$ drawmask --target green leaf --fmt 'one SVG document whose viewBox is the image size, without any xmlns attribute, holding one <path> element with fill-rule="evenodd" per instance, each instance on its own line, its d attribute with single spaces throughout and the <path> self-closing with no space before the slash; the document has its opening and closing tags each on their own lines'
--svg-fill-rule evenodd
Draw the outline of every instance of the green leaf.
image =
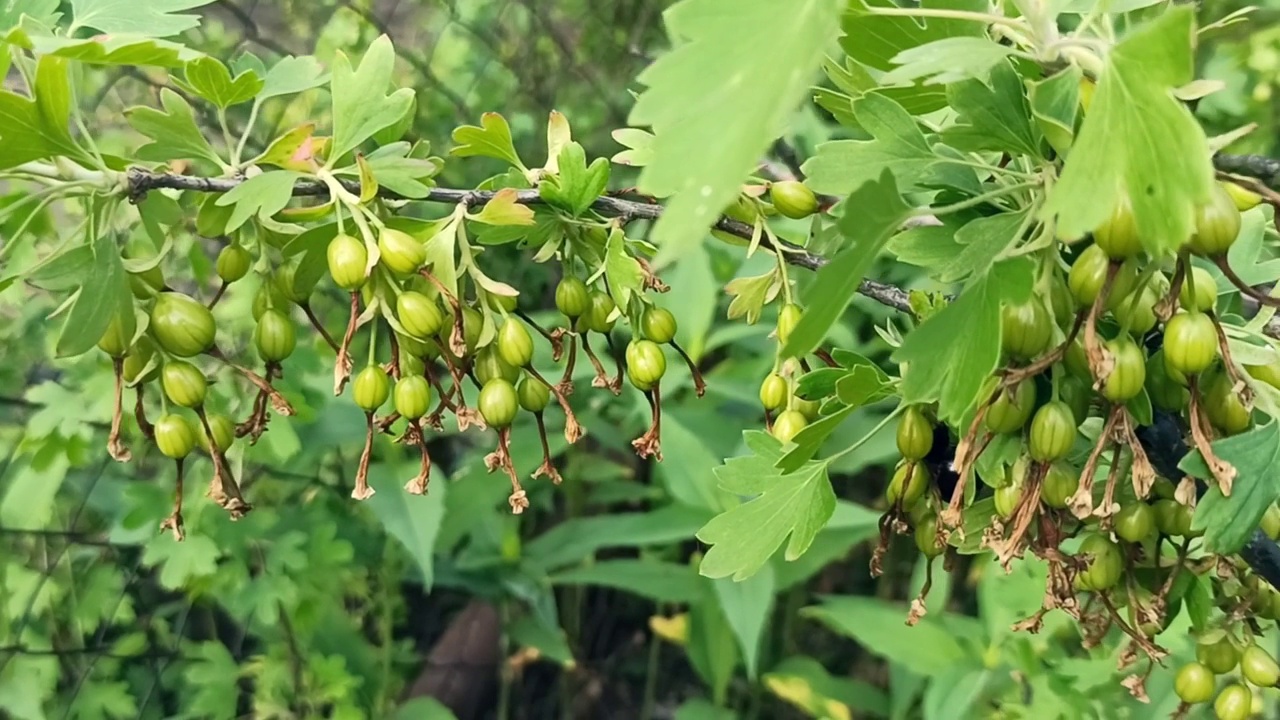
<svg viewBox="0 0 1280 720">
<path fill-rule="evenodd" d="M 766 688 L 776 696 L 802 710 L 811 717 L 819 718 L 885 717 L 889 715 L 889 699 L 883 691 L 864 682 L 831 675 L 820 662 L 811 657 L 796 655 L 785 659 L 764 676 L 763 681 Z"/>
<path fill-rule="evenodd" d="M 463 126 L 454 130 L 452 138 L 457 145 L 451 150 L 451 154 L 460 157 L 474 157 L 479 156 L 495 158 L 506 162 L 526 173 L 527 169 L 514 148 L 510 128 L 505 118 L 498 113 L 488 112 L 481 115 L 481 126 Z"/>
<path fill-rule="evenodd" d="M 1029 220 L 1029 209 L 1025 208 L 996 215 L 980 217 L 969 222 L 955 233 L 955 241 L 963 247 L 959 256 L 940 273 L 940 281 L 945 282 L 956 282 L 972 277 L 981 277 L 987 274 L 997 259 L 1007 250 L 1021 239 L 1021 234 Z"/>
<path fill-rule="evenodd" d="M 515 643 L 525 647 L 536 649 L 540 655 L 568 668 L 572 668 L 576 664 L 565 633 L 560 627 L 550 627 L 541 621 L 537 615 L 528 615 L 519 619 L 509 627 L 511 638 Z M 406 716 L 405 720 L 420 720 L 420 716 Z"/>
<path fill-rule="evenodd" d="M 0 501 L 0 521 L 5 527 L 15 530 L 39 530 L 47 527 L 53 517 L 56 497 L 66 478 L 70 465 L 63 448 L 63 441 L 47 443 L 32 456 L 10 459 L 6 457 L 5 483 L 6 489 Z M 46 395 L 60 395 L 67 402 L 61 409 L 64 416 L 50 421 L 62 420 L 55 425 L 60 429 L 74 429 L 78 419 L 83 416 L 83 408 L 74 404 L 75 398 L 56 386 L 52 393 L 46 391 L 46 385 L 37 386 L 27 393 L 27 400 L 37 400 Z M 33 417 L 28 426 L 37 426 L 37 418 Z M 12 592 L 12 585 L 5 592 Z M 66 414 L 75 414 L 69 419 Z M 29 427 L 29 431 L 37 428 Z"/>
<path fill-rule="evenodd" d="M 457 720 L 457 716 L 446 706 L 434 698 L 423 696 L 417 696 L 402 704 L 397 705 L 390 720 Z"/>
<path fill-rule="evenodd" d="M 421 198 L 427 196 L 432 185 L 431 181 L 443 168 L 443 163 L 440 158 L 419 158 L 406 154 L 410 149 L 407 143 L 399 142 L 380 147 L 365 158 L 368 166 L 372 171 L 379 184 L 407 198 Z"/>
<path fill-rule="evenodd" d="M 656 510 L 633 513 L 617 513 L 607 516 L 576 518 L 560 523 L 527 543 L 524 547 L 525 565 L 541 572 L 549 572 L 575 563 L 594 554 L 597 550 L 618 547 L 645 547 L 687 540 L 712 515 L 706 509 L 674 504 Z"/>
<path fill-rule="evenodd" d="M 1131 201 L 1137 229 L 1146 250 L 1159 258 L 1176 249 L 1192 235 L 1196 209 L 1210 199 L 1214 174 L 1207 139 L 1194 115 L 1171 91 L 1193 80 L 1194 8 L 1181 6 L 1170 9 L 1128 35 L 1112 50 L 1100 78 L 1089 111 L 1060 178 L 1051 190 L 1042 216 L 1056 218 L 1058 235 L 1067 240 L 1079 238 L 1102 224 L 1125 193 Z"/>
<path fill-rule="evenodd" d="M 959 665 L 933 678 L 929 685 L 924 698 L 925 716 L 929 720 L 941 720 L 947 718 L 973 716 L 974 706 L 993 683 L 992 674 L 975 660 L 968 664 Z"/>
<path fill-rule="evenodd" d="M 902 190 L 913 187 L 939 160 L 913 118 L 897 103 L 880 93 L 870 93 L 854 101 L 853 111 L 863 129 L 875 139 L 869 140 L 838 140 L 819 144 L 815 154 L 802 165 L 806 181 L 815 192 L 836 195 L 848 195 L 868 183 L 884 177 L 885 172 L 890 170 Z"/>
<path fill-rule="evenodd" d="M 1228 250 L 1227 259 L 1236 274 L 1245 284 L 1255 286 L 1274 282 L 1280 278 L 1280 259 L 1273 259 L 1270 252 L 1264 249 L 1264 241 L 1274 216 L 1264 204 L 1242 214 L 1241 230 L 1236 240 Z M 1226 284 L 1220 279 L 1220 288 Z"/>
<path fill-rule="evenodd" d="M 1220 439 L 1212 443 L 1213 452 L 1221 459 L 1235 467 L 1237 473 L 1230 496 L 1225 496 L 1214 483 L 1196 507 L 1193 529 L 1204 530 L 1205 550 L 1218 554 L 1230 554 L 1239 551 L 1259 524 L 1266 510 L 1280 498 L 1280 484 L 1273 469 L 1280 464 L 1280 422 L 1275 420 L 1241 434 Z M 1211 475 L 1199 450 L 1192 450 L 1179 464 L 1180 469 L 1199 478 L 1208 479 Z"/>
<path fill-rule="evenodd" d="M 957 225 L 953 222 L 954 215 L 943 219 L 943 225 L 921 225 L 910 228 L 893 236 L 886 245 L 886 249 L 901 262 L 932 270 L 946 267 L 957 258 L 964 248 L 956 239 Z"/>
<path fill-rule="evenodd" d="M 1079 107 L 1079 85 L 1084 73 L 1076 66 L 1072 65 L 1046 79 L 1028 82 L 1028 94 L 1032 116 L 1040 131 L 1059 155 L 1066 155 L 1074 142 L 1077 112 Z"/>
<path fill-rule="evenodd" d="M 704 597 L 703 581 L 691 565 L 650 560 L 619 559 L 602 561 L 554 574 L 548 578 L 552 585 L 584 585 L 612 588 L 640 596 L 661 603 L 696 603 Z"/>
<path fill-rule="evenodd" d="M 888 72 L 895 68 L 895 60 L 901 53 L 945 38 L 963 36 L 977 37 L 984 35 L 982 25 L 970 21 L 945 18 L 929 18 L 923 22 L 911 17 L 873 15 L 866 9 L 880 7 L 894 8 L 899 7 L 891 0 L 866 0 L 850 3 L 850 9 L 843 17 L 841 25 L 843 33 L 839 44 L 852 59 L 871 68 Z M 920 8 L 980 12 L 986 11 L 986 4 L 980 0 L 935 0 L 920 3 Z"/>
<path fill-rule="evenodd" d="M 805 291 L 806 310 L 781 353 L 785 357 L 801 357 L 808 354 L 821 343 L 830 329 L 839 319 L 857 291 L 866 273 L 892 234 L 909 215 L 910 208 L 900 195 L 893 173 L 885 168 L 878 179 L 859 186 L 843 204 L 844 214 L 838 224 L 840 232 L 851 244 L 817 272 L 816 278 Z"/>
<path fill-rule="evenodd" d="M 775 581 L 773 567 L 766 565 L 756 574 L 741 582 L 720 578 L 712 583 L 721 609 L 737 640 L 750 678 L 754 680 L 756 676 L 761 643 L 766 625 L 772 613 L 775 594 Z"/>
<path fill-rule="evenodd" d="M 806 463 L 816 456 L 825 442 L 858 406 L 849 405 L 833 413 L 824 416 L 806 426 L 791 441 L 795 446 L 780 459 L 776 466 L 783 473 L 796 472 Z"/>
<path fill-rule="evenodd" d="M 1024 257 L 998 262 L 982 280 L 974 282 L 953 302 L 909 333 L 892 357 L 895 363 L 910 363 L 901 385 L 904 403 L 939 402 L 939 418 L 949 422 L 958 422 L 974 404 L 983 384 L 997 366 L 1000 349 L 1000 308 L 1002 302 L 1024 302 L 1031 292 L 1034 270 L 1032 262 Z"/>
<path fill-rule="evenodd" d="M 584 214 L 606 189 L 609 177 L 608 161 L 599 157 L 587 167 L 585 152 L 579 143 L 569 142 L 558 155 L 558 176 L 542 180 L 539 186 L 540 193 L 547 202 L 578 217 Z"/>
<path fill-rule="evenodd" d="M 908 608 L 873 597 L 827 596 L 821 605 L 807 607 L 800 611 L 802 616 L 817 620 L 833 631 L 851 637 L 870 652 L 900 665 L 914 673 L 928 677 L 940 675 L 956 664 L 964 662 L 968 654 L 953 635 L 931 615 L 923 617 L 915 627 L 907 627 Z"/>
<path fill-rule="evenodd" d="M 36 85 L 42 99 L 38 102 L 6 90 L 0 91 L 0 167 L 9 168 L 28 162 L 60 155 L 88 162 L 88 157 L 70 136 L 67 123 L 70 111 L 71 92 L 65 66 L 59 58 L 42 59 L 38 66 Z"/>
<path fill-rule="evenodd" d="M 237 684 L 240 677 L 240 668 L 225 645 L 218 641 L 197 643 L 183 669 L 183 675 L 190 692 L 183 694 L 184 708 L 190 717 L 234 717 L 237 712 L 237 705 L 240 694 Z"/>
<path fill-rule="evenodd" d="M 126 119 L 133 128 L 154 141 L 137 149 L 139 159 L 155 161 L 167 161 L 177 159 L 207 160 L 221 167 L 223 163 L 198 127 L 190 105 L 177 93 L 164 87 L 159 94 L 163 111 L 144 106 L 138 106 L 125 111 Z"/>
<path fill-rule="evenodd" d="M 183 589 L 191 580 L 209 576 L 217 572 L 217 560 L 221 552 L 216 543 L 206 535 L 188 534 L 183 541 L 177 541 L 168 533 L 154 538 L 147 544 L 142 561 L 148 567 L 161 566 L 159 577 L 160 585 L 169 590 Z"/>
<path fill-rule="evenodd" d="M 191 91 L 221 108 L 225 108 L 252 100 L 263 89 L 264 81 L 254 71 L 243 71 L 233 78 L 227 67 L 221 61 L 209 56 L 205 56 L 188 63 L 184 69 L 185 84 Z"/>
<path fill-rule="evenodd" d="M 82 285 L 87 274 L 93 270 L 95 257 L 93 244 L 83 244 L 74 246 L 56 255 L 51 256 L 32 269 L 25 277 L 25 282 L 42 289 L 57 292 L 76 289 Z"/>
<path fill-rule="evenodd" d="M 119 316 L 124 324 L 126 334 L 131 335 L 134 326 L 132 297 L 118 249 L 112 235 L 108 233 L 100 233 L 93 241 L 93 268 L 85 277 L 84 285 L 78 292 L 75 302 L 67 316 L 57 342 L 56 355 L 60 358 L 77 356 L 93 349 L 105 332 L 113 317 Z"/>
<path fill-rule="evenodd" d="M 277 170 L 262 173 L 243 182 L 217 200 L 218 205 L 235 207 L 226 225 L 226 232 L 234 231 L 255 215 L 262 219 L 268 219 L 286 207 L 292 198 L 292 193 L 295 183 L 302 175 L 293 171 Z"/>
<path fill-rule="evenodd" d="M 635 167 L 643 167 L 652 161 L 653 154 L 652 149 L 654 138 L 653 134 L 640 129 L 632 128 L 624 128 L 613 131 L 611 135 L 615 141 L 629 149 L 615 154 L 611 159 L 612 163 Z"/>
<path fill-rule="evenodd" d="M 893 396 L 893 382 L 885 372 L 875 365 L 855 367 L 836 383 L 836 393 L 839 401 L 856 408 Z"/>
<path fill-rule="evenodd" d="M 942 139 L 947 145 L 963 151 L 1000 151 L 1037 158 L 1041 156 L 1039 136 L 1030 121 L 1030 110 L 1021 78 L 1010 62 L 999 62 L 993 68 L 987 83 L 977 78 L 951 84 L 947 92 L 950 105 L 959 115 L 957 124 L 943 131 Z"/>
<path fill-rule="evenodd" d="M 981 78 L 1013 53 L 1012 47 L 996 43 L 984 37 L 954 37 L 937 40 L 926 44 L 905 49 L 892 58 L 892 62 L 899 66 L 882 76 L 880 82 L 886 86 L 922 80 L 926 84 L 945 84 L 973 78 Z"/>
<path fill-rule="evenodd" d="M 131 0 L 70 0 L 74 27 L 88 27 L 110 34 L 134 34 L 151 37 L 170 37 L 200 26 L 200 16 L 177 13 L 211 4 L 212 0 L 148 0 L 142 3 Z"/>
<path fill-rule="evenodd" d="M 39 25 L 47 27 L 51 27 L 56 25 L 61 16 L 58 11 L 62 0 L 10 0 L 0 6 L 0 30 L 6 31 L 19 25 L 24 15 L 29 17 Z"/>
<path fill-rule="evenodd" d="M 517 203 L 517 192 L 513 189 L 507 188 L 497 192 L 491 200 L 477 213 L 467 215 L 472 220 L 490 225 L 529 226 L 536 224 L 535 213 L 530 207 Z"/>
<path fill-rule="evenodd" d="M 727 310 L 727 318 L 731 320 L 742 318 L 749 324 L 755 324 L 759 319 L 765 304 L 775 297 L 780 287 L 776 270 L 772 270 L 762 275 L 736 278 L 725 285 L 725 291 L 732 299 Z"/>
<path fill-rule="evenodd" d="M 678 708 L 675 712 L 673 720 L 738 720 L 738 715 L 731 710 L 719 707 L 703 699 L 699 698 L 687 701 Z"/>
<path fill-rule="evenodd" d="M 280 60 L 267 71 L 263 79 L 263 86 L 257 95 L 259 100 L 302 92 L 325 84 L 330 79 L 317 59 L 311 56 L 301 56 L 299 57 L 286 57 Z"/>
<path fill-rule="evenodd" d="M 332 90 L 333 135 L 328 158 L 331 163 L 343 157 L 382 129 L 398 121 L 412 101 L 414 91 L 410 88 L 400 88 L 388 95 L 385 90 L 392 85 L 395 59 L 395 52 L 389 37 L 382 35 L 370 45 L 360 62 L 359 67 L 353 70 L 345 54 L 338 52 L 333 59 L 331 84 Z"/>
<path fill-rule="evenodd" d="M 400 542 L 413 560 L 422 578 L 424 589 L 429 591 L 433 585 L 435 541 L 444 511 L 444 501 L 449 483 L 438 482 L 431 485 L 426 496 L 414 495 L 404 491 L 403 485 L 417 474 L 417 462 L 411 464 L 383 462 L 372 465 L 369 472 L 369 481 L 376 493 L 365 501 L 388 534 Z"/>
<path fill-rule="evenodd" d="M 644 289 L 644 271 L 637 259 L 627 252 L 625 247 L 626 239 L 624 231 L 620 228 L 613 227 L 607 241 L 604 275 L 608 283 L 609 293 L 619 308 L 627 308 L 633 293 L 642 293 Z"/>
<path fill-rule="evenodd" d="M 751 576 L 761 568 L 790 535 L 785 556 L 790 561 L 802 555 L 830 518 L 835 507 L 835 496 L 827 476 L 827 463 L 810 461 L 794 473 L 783 473 L 774 466 L 780 456 L 775 439 L 770 453 L 729 459 L 714 470 L 721 488 L 739 495 L 754 497 L 712 519 L 697 534 L 698 539 L 712 546 L 703 558 L 699 572 L 708 577 L 719 578 L 731 575 L 739 581 Z"/>
<path fill-rule="evenodd" d="M 722 209 L 736 197 L 742 183 L 783 128 L 808 89 L 838 28 L 838 15 L 844 3 L 839 0 L 683 0 L 666 11 L 664 18 L 677 45 L 643 70 L 638 79 L 647 88 L 637 100 L 629 119 L 630 125 L 651 127 L 655 135 L 651 162 L 645 166 L 637 183 L 642 191 L 661 196 L 673 195 L 653 230 L 653 241 L 660 249 L 654 264 L 661 266 L 701 240 Z"/>
<path fill-rule="evenodd" d="M 120 35 L 83 39 L 39 35 L 31 38 L 22 28 L 13 28 L 3 40 L 8 43 L 32 51 L 40 55 L 51 55 L 89 64 L 178 67 L 199 56 L 198 52 L 176 43 L 131 35 Z"/>
<path fill-rule="evenodd" d="M 738 646 L 731 628 L 717 603 L 699 603 L 689 608 L 689 633 L 686 651 L 691 663 L 712 691 L 712 696 L 718 705 L 726 705 L 728 687 L 734 676 L 739 659 Z"/>
</svg>

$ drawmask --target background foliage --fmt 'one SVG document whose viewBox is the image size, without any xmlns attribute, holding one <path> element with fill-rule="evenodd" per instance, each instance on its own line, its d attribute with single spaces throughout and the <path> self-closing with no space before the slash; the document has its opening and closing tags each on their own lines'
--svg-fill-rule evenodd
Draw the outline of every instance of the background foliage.
<svg viewBox="0 0 1280 720">
<path fill-rule="evenodd" d="M 707 548 L 693 534 L 734 503 L 711 469 L 744 451 L 741 429 L 762 425 L 756 392 L 773 359 L 772 322 L 749 325 L 726 320 L 728 281 L 769 271 L 771 261 L 716 244 L 688 248 L 662 275 L 673 289 L 658 300 L 679 319 L 681 341 L 705 370 L 709 392 L 698 400 L 685 380 L 664 388 L 664 463 L 636 459 L 628 443 L 647 423 L 648 409 L 640 395 L 585 394 L 575 402 L 590 439 L 569 448 L 552 436 L 565 484 L 529 483 L 533 511 L 512 517 L 503 481 L 483 470 L 484 446 L 450 432 L 432 442 L 441 469 L 424 498 L 399 491 L 418 459 L 386 441 L 378 445 L 369 477 L 378 494 L 363 504 L 346 497 L 364 432 L 359 410 L 330 393 L 330 350 L 314 338 L 300 345 L 283 385 L 299 413 L 230 457 L 258 509 L 236 524 L 192 491 L 184 543 L 154 531 L 170 507 L 171 465 L 152 450 L 121 466 L 102 454 L 111 413 L 111 370 L 98 353 L 55 360 L 58 325 L 45 320 L 59 299 L 17 283 L 0 292 L 0 714 L 12 718 L 238 717 L 431 718 L 672 717 L 681 720 L 805 717 L 1165 718 L 1176 704 L 1168 673 L 1154 675 L 1143 706 L 1119 686 L 1114 647 L 1082 651 L 1076 627 L 1052 615 L 1039 635 L 1012 634 L 1009 625 L 1040 607 L 1045 569 L 1029 560 L 1007 575 L 983 556 L 935 578 L 927 616 L 915 629 L 904 626 L 907 604 L 924 580 L 916 549 L 896 544 L 875 581 L 867 573 L 887 473 L 897 456 L 891 427 L 828 466 L 838 500 L 832 519 L 797 563 L 775 556 L 744 582 L 733 582 L 734 557 L 707 578 L 696 569 Z M 624 150 L 610 135 L 635 111 L 657 128 L 689 119 L 726 128 L 719 173 L 746 172 L 763 160 L 766 175 L 788 177 L 828 139 L 869 139 L 835 123 L 831 82 L 793 115 L 791 102 L 812 94 L 807 81 L 773 76 L 798 56 L 822 51 L 839 28 L 803 25 L 804 13 L 820 19 L 823 3 L 744 3 L 743 72 L 757 85 L 725 94 L 662 85 L 665 1 L 449 2 L 289 0 L 267 4 L 243 1 L 208 4 L 182 41 L 217 58 L 312 56 L 328 68 L 339 51 L 358 58 L 383 33 L 394 40 L 396 83 L 416 91 L 410 136 L 445 152 L 455 126 L 476 124 L 482 111 L 501 111 L 523 157 L 543 157 L 547 112 L 564 112 L 590 159 Z M 1238 151 L 1275 154 L 1277 139 L 1280 24 L 1235 25 L 1205 40 L 1196 57 L 1203 73 L 1226 84 L 1196 109 L 1211 134 L 1258 122 Z M 98 147 L 124 155 L 143 140 L 125 120 L 127 107 L 161 105 L 160 88 L 182 89 L 167 72 L 122 66 L 73 75 Z M 876 333 L 893 311 L 867 300 L 856 300 L 830 335 L 837 346 L 887 365 L 890 349 Z M 310 93 L 265 109 L 248 147 L 254 153 L 283 130 L 327 115 L 329 98 Z M 553 279 L 508 245 L 488 255 L 486 270 L 550 307 Z M 165 270 L 208 289 L 214 247 L 192 229 L 178 238 Z M 66 219 L 47 213 L 36 220 L 39 244 L 0 249 L 0 271 L 29 266 L 61 239 Z M 247 342 L 254 287 L 233 287 L 215 313 L 224 333 Z M 894 406 L 880 401 L 857 411 L 828 442 L 846 447 L 882 422 Z M 438 185 L 469 188 L 501 168 L 485 159 L 447 164 Z M 716 182 L 716 177 L 645 177 L 614 165 L 613 188 Z M 785 142 L 766 149 L 735 141 L 736 128 L 790 124 Z M 867 275 L 902 286 L 935 289 L 915 267 L 883 264 Z M 527 432 L 514 447 L 515 465 L 526 477 L 542 458 Z M 123 14 L 157 12 L 136 22 L 185 24 L 153 0 Z M 330 328 L 342 323 L 344 299 L 336 293 L 317 306 Z M 196 119 L 208 138 L 223 133 L 217 112 L 198 102 Z M 236 106 L 224 118 L 235 136 L 249 123 L 248 106 Z M 847 177 L 822 188 L 823 168 L 807 166 L 820 192 L 849 192 Z M 1213 1 L 1198 8 L 1204 18 L 1222 18 L 1239 4 Z M 677 138 L 653 153 L 683 152 Z M 244 402 L 224 392 L 218 399 L 230 409 Z M 113 3 L 70 2 L 79 10 Z"/>
</svg>

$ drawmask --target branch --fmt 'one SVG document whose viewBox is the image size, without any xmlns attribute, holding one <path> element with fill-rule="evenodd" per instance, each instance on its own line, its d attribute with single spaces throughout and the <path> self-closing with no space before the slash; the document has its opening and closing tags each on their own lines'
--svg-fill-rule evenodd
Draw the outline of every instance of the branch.
<svg viewBox="0 0 1280 720">
<path fill-rule="evenodd" d="M 199 177 L 154 172 L 135 167 L 127 171 L 127 186 L 131 198 L 140 199 L 149 190 L 162 188 L 200 192 L 225 193 L 242 183 L 244 179 Z M 1274 188 L 1280 188 L 1280 160 L 1262 156 L 1218 154 L 1212 159 L 1217 170 L 1255 178 Z M 603 196 L 593 202 L 592 209 L 605 216 L 620 218 L 624 224 L 636 220 L 657 220 L 665 210 L 661 204 Z M 389 199 L 466 205 L 472 207 L 487 204 L 497 193 L 493 191 L 435 188 L 430 189 L 424 198 L 408 198 L 381 187 L 378 196 Z M 858 289 L 858 293 L 888 307 L 911 314 L 909 293 L 895 286 L 864 279 Z M 784 241 L 775 244 L 763 237 L 761 245 L 782 255 L 788 264 L 810 270 L 818 270 L 829 262 L 829 258 Z M 743 239 L 751 239 L 753 226 L 722 216 L 713 227 Z M 300 180 L 295 184 L 293 195 L 300 197 L 325 197 L 330 193 L 324 183 L 313 180 Z M 537 190 L 518 190 L 515 202 L 525 205 L 540 205 L 546 203 Z M 342 179 L 342 186 L 354 194 L 360 194 L 359 181 Z M 1280 337 L 1280 328 L 1267 325 L 1266 332 L 1274 337 Z"/>
</svg>

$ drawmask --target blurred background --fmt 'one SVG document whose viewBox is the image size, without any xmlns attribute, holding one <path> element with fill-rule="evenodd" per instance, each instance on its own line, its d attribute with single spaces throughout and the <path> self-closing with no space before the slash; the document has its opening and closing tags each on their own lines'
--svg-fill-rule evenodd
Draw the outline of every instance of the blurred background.
<svg viewBox="0 0 1280 720">
<path fill-rule="evenodd" d="M 710 391 L 699 400 L 679 364 L 664 385 L 663 463 L 640 461 L 628 444 L 646 428 L 649 407 L 629 386 L 619 398 L 589 387 L 589 367 L 572 399 L 589 437 L 568 449 L 551 433 L 565 483 L 527 482 L 533 509 L 517 518 L 506 509 L 507 481 L 483 468 L 493 434 L 444 432 L 431 438 L 436 468 L 427 497 L 409 496 L 400 487 L 417 472 L 417 457 L 382 438 L 370 474 L 377 496 L 360 504 L 348 496 L 363 437 L 363 416 L 347 399 L 331 397 L 331 351 L 306 332 L 281 386 L 299 411 L 291 421 L 276 419 L 256 447 L 239 440 L 229 456 L 257 509 L 235 524 L 189 482 L 185 543 L 155 531 L 172 503 L 173 463 L 136 443 L 133 463 L 115 464 L 103 451 L 111 407 L 111 367 L 100 353 L 53 361 L 55 296 L 19 285 L 0 292 L 0 718 L 357 718 L 541 720 L 579 718 L 718 720 L 769 718 L 1159 718 L 1175 708 L 1170 670 L 1156 669 L 1141 705 L 1121 687 L 1113 644 L 1085 651 L 1073 623 L 1057 614 L 1034 636 L 1009 627 L 1040 606 L 1045 569 L 1028 560 L 1007 575 L 983 559 L 961 558 L 950 576 L 934 567 L 928 614 L 916 628 L 906 628 L 907 604 L 925 580 L 925 564 L 907 538 L 896 541 L 877 580 L 867 572 L 887 473 L 897 459 L 891 428 L 838 462 L 833 480 L 842 505 L 807 554 L 795 562 L 774 561 L 745 583 L 699 577 L 697 530 L 724 505 L 712 469 L 742 450 L 741 430 L 763 426 L 756 390 L 772 364 L 771 317 L 754 326 L 726 319 L 726 282 L 768 270 L 771 260 L 711 242 L 663 273 L 672 290 L 658 299 L 679 319 L 680 339 L 706 373 Z M 446 157 L 452 130 L 494 110 L 508 118 L 521 155 L 542 161 L 548 112 L 564 112 L 590 158 L 620 152 L 610 133 L 625 126 L 637 74 L 667 46 L 659 0 L 375 0 L 235 0 L 202 7 L 203 24 L 184 41 L 222 59 L 313 54 L 326 65 L 337 51 L 357 57 L 378 34 L 389 34 L 397 48 L 399 83 L 417 90 L 416 119 L 408 135 Z M 1225 84 L 1197 108 L 1212 135 L 1254 121 L 1260 129 L 1234 149 L 1266 153 L 1275 150 L 1280 23 L 1251 22 L 1207 35 L 1199 54 L 1204 74 Z M 109 68 L 85 72 L 80 87 L 101 147 L 135 148 L 140 140 L 121 119 L 123 108 L 156 102 L 169 78 L 161 71 Z M 556 275 L 507 244 L 484 253 L 487 273 L 522 290 L 522 309 L 549 325 Z M 849 133 L 812 105 L 798 111 L 789 133 L 761 163 L 766 177 L 791 174 L 817 143 Z M 832 340 L 885 364 L 889 348 L 875 331 L 892 321 L 888 311 L 859 299 Z M 251 148 L 305 121 L 327 122 L 330 98 L 309 92 L 258 116 Z M 248 346 L 254 285 L 248 280 L 217 307 L 220 337 L 232 347 Z M 194 228 L 164 268 L 209 290 L 216 245 L 195 236 Z M 501 169 L 495 161 L 448 162 L 438 185 L 470 188 Z M 541 460 L 537 439 L 527 418 L 514 430 L 516 467 L 527 477 Z M 864 435 L 893 408 L 882 404 L 857 412 L 830 442 L 838 447 Z M 311 300 L 331 332 L 343 323 L 345 300 L 336 293 Z M 925 283 L 911 267 L 883 265 L 872 276 L 907 287 Z M 1184 624 L 1173 625 L 1167 646 L 1184 657 L 1192 647 Z M 244 400 L 214 389 L 222 413 L 244 415 Z M 1201 17 L 1216 20 L 1239 6 L 1208 0 Z M 438 218 L 449 208 L 413 205 L 409 213 Z M 625 167 L 613 166 L 614 189 L 634 182 Z M 57 217 L 40 217 L 50 244 L 57 240 Z M 233 109 L 228 123 L 237 134 L 251 119 Z M 216 116 L 198 117 L 212 138 L 220 133 Z M 191 464 L 189 478 L 208 477 L 206 460 Z M 1275 20 L 1280 4 L 1270 0 L 1261 18 Z"/>
</svg>

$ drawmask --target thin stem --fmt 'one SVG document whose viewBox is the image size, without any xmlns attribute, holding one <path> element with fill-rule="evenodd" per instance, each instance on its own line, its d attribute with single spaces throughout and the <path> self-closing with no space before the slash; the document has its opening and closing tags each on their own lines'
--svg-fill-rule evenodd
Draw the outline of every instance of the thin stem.
<svg viewBox="0 0 1280 720">
<path fill-rule="evenodd" d="M 236 146 L 232 156 L 232 161 L 234 165 L 239 166 L 245 148 L 254 126 L 262 103 L 259 98 L 253 105 L 245 127 L 239 141 Z"/>
<path fill-rule="evenodd" d="M 826 461 L 832 462 L 860 448 L 904 411 L 907 405 L 901 403 L 897 408 L 880 421 L 874 428 L 863 437 L 848 447 L 836 453 Z"/>
</svg>

